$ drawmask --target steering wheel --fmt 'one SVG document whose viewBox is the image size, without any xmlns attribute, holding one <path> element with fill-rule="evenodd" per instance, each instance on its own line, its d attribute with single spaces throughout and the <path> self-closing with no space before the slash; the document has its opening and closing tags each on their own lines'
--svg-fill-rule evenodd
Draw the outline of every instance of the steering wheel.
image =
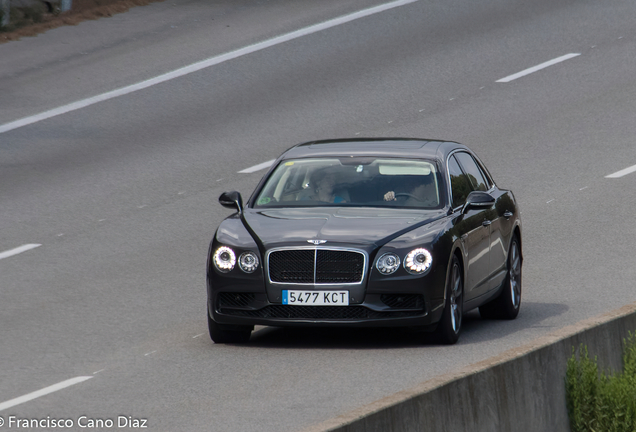
<svg viewBox="0 0 636 432">
<path fill-rule="evenodd" d="M 415 200 L 420 202 L 424 202 L 422 199 L 410 193 L 400 192 L 402 193 L 395 193 L 394 195 L 396 199 L 399 197 L 405 197 L 415 199 Z"/>
</svg>

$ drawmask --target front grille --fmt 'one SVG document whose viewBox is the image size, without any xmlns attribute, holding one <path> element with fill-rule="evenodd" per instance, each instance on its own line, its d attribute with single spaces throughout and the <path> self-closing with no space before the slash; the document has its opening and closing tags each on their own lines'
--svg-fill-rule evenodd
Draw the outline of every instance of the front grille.
<svg viewBox="0 0 636 432">
<path fill-rule="evenodd" d="M 422 295 L 414 294 L 382 294 L 381 297 L 381 301 L 388 306 L 395 309 L 424 309 L 424 299 Z"/>
<path fill-rule="evenodd" d="M 315 250 L 285 250 L 270 253 L 269 258 L 269 265 L 270 279 L 274 282 L 301 283 L 313 283 L 314 279 L 314 266 Z"/>
<path fill-rule="evenodd" d="M 268 257 L 269 275 L 271 281 L 281 283 L 314 284 L 330 284 L 359 283 L 363 280 L 365 265 L 365 255 L 361 252 L 348 250 L 330 249 L 291 249 L 287 250 L 276 250 L 271 252 Z"/>
<path fill-rule="evenodd" d="M 381 319 L 392 318 L 403 318 L 419 316 L 424 314 L 424 311 L 413 311 L 381 312 L 372 310 L 362 306 L 311 306 L 271 305 L 258 310 L 243 310 L 221 309 L 220 313 L 229 315 L 262 318 L 293 319 L 339 320 Z"/>
</svg>

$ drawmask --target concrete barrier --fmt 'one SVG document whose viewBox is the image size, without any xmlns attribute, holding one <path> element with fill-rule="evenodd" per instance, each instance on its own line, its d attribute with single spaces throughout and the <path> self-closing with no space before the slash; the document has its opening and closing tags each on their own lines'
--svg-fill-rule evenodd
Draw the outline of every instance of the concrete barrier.
<svg viewBox="0 0 636 432">
<path fill-rule="evenodd" d="M 567 361 L 571 356 L 573 347 L 587 346 L 591 357 L 597 356 L 600 369 L 622 370 L 623 340 L 636 330 L 636 302 L 612 312 L 580 322 L 484 361 L 425 382 L 411 389 L 397 393 L 338 417 L 303 430 L 303 432 L 459 432 L 463 431 L 570 432 L 565 395 L 565 377 Z"/>
</svg>

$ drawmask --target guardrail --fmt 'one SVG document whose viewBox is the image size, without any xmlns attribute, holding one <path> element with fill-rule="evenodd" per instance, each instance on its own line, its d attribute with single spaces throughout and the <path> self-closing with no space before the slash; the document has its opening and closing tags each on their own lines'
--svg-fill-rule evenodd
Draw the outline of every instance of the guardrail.
<svg viewBox="0 0 636 432">
<path fill-rule="evenodd" d="M 583 345 L 597 357 L 600 370 L 622 370 L 623 340 L 636 329 L 636 302 L 606 314 L 583 321 L 481 362 L 425 382 L 411 389 L 397 393 L 333 419 L 305 429 L 301 432 L 462 432 L 510 431 L 521 432 L 569 432 L 570 428 L 566 405 L 565 378 L 567 363 L 573 351 Z"/>
<path fill-rule="evenodd" d="M 14 0 L 13 7 L 27 7 L 44 3 L 50 13 L 53 11 L 53 4 L 59 3 L 59 11 L 63 12 L 71 10 L 72 6 L 72 0 L 53 0 L 49 1 L 45 0 Z M 11 0 L 0 0 L 0 14 L 2 17 L 0 21 L 0 27 L 6 27 L 10 24 L 12 3 Z"/>
</svg>

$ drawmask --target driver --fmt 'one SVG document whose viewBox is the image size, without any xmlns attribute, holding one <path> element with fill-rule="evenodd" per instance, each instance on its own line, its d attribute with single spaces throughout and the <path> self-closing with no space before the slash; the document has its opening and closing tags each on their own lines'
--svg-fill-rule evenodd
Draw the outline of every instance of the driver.
<svg viewBox="0 0 636 432">
<path fill-rule="evenodd" d="M 398 198 L 405 199 L 403 202 L 409 206 L 417 206 L 436 207 L 438 204 L 437 194 L 432 175 L 428 175 L 424 176 L 413 176 L 404 182 L 402 183 L 403 191 L 389 191 L 383 195 L 384 201 L 398 201 Z"/>
</svg>

